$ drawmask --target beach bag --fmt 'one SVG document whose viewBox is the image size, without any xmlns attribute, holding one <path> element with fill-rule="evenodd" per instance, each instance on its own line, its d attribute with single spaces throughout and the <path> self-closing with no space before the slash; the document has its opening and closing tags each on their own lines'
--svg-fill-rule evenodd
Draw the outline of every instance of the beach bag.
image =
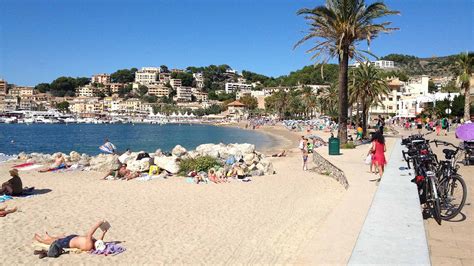
<svg viewBox="0 0 474 266">
<path fill-rule="evenodd" d="M 365 160 L 365 164 L 370 165 L 372 161 L 372 155 L 370 154 L 368 155 L 367 156 Z"/>
</svg>

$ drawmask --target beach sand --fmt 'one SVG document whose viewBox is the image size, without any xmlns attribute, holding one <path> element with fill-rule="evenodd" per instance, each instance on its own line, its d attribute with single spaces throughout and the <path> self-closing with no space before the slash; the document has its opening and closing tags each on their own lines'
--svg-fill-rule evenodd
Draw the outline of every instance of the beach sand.
<svg viewBox="0 0 474 266">
<path fill-rule="evenodd" d="M 272 158 L 277 175 L 256 177 L 247 183 L 234 181 L 228 184 L 199 185 L 186 183 L 183 178 L 173 177 L 167 180 L 137 181 L 102 181 L 98 179 L 105 173 L 92 172 L 40 173 L 33 171 L 19 172 L 25 186 L 34 186 L 38 189 L 51 189 L 47 193 L 27 198 L 16 198 L 0 205 L 19 206 L 19 212 L 0 218 L 0 233 L 2 237 L 0 259 L 11 264 L 53 263 L 110 264 L 120 263 L 127 264 L 195 263 L 218 264 L 289 264 L 301 262 L 301 255 L 346 193 L 345 189 L 329 177 L 302 171 L 300 152 L 293 147 L 286 158 Z M 127 250 L 123 254 L 108 257 L 86 254 L 66 254 L 57 259 L 47 258 L 40 261 L 33 253 L 32 240 L 34 233 L 67 234 L 84 234 L 98 219 L 107 219 L 112 226 L 106 236 L 105 241 L 120 241 Z M 271 149 L 277 151 L 296 146 L 300 133 L 289 132 L 281 127 L 270 127 L 262 130 L 279 137 L 280 143 Z M 12 162 L 0 165 L 0 182 L 6 181 Z"/>
</svg>

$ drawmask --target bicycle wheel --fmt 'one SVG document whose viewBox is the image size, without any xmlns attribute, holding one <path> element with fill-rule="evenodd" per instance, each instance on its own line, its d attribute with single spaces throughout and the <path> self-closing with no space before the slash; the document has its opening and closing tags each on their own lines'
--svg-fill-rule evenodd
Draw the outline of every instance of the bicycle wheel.
<svg viewBox="0 0 474 266">
<path fill-rule="evenodd" d="M 441 225 L 440 204 L 440 200 L 438 195 L 437 194 L 436 186 L 433 179 L 432 178 L 428 178 L 428 199 L 429 197 L 428 204 L 432 216 L 439 225 Z"/>
<path fill-rule="evenodd" d="M 441 214 L 441 219 L 446 220 L 451 220 L 460 213 L 465 203 L 467 196 L 467 188 L 465 182 L 461 176 L 457 175 L 452 175 L 451 177 L 443 181 L 440 185 L 439 196 L 441 200 Z"/>
</svg>

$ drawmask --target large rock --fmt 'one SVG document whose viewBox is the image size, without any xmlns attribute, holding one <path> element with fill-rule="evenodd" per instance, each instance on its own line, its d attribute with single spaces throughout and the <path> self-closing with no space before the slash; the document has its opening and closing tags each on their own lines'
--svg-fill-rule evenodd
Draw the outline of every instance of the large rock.
<svg viewBox="0 0 474 266">
<path fill-rule="evenodd" d="M 235 148 L 241 152 L 241 153 L 245 155 L 245 154 L 254 153 L 255 151 L 255 145 L 246 143 L 242 143 L 244 144 L 234 144 L 228 145 Z"/>
<path fill-rule="evenodd" d="M 245 164 L 247 165 L 251 165 L 255 162 L 258 162 L 258 158 L 256 158 L 255 154 L 251 153 L 247 154 L 246 154 L 243 159 L 244 159 Z"/>
<path fill-rule="evenodd" d="M 175 174 L 179 172 L 179 167 L 178 158 L 174 156 L 169 157 L 163 156 L 155 156 L 154 161 L 155 165 L 156 165 L 160 168 L 165 170 L 173 174 Z"/>
<path fill-rule="evenodd" d="M 69 155 L 69 160 L 72 162 L 77 162 L 81 160 L 81 156 L 78 152 L 74 151 L 71 151 Z"/>
<path fill-rule="evenodd" d="M 120 163 L 124 164 L 124 163 L 128 165 L 130 163 L 136 159 L 138 154 L 136 153 L 126 152 L 121 155 L 120 155 L 118 159 L 119 159 Z"/>
<path fill-rule="evenodd" d="M 217 150 L 218 146 L 213 144 L 203 144 L 196 147 L 196 150 L 200 155 L 205 156 L 210 156 L 215 158 L 219 158 L 219 151 Z"/>
<path fill-rule="evenodd" d="M 96 171 L 102 171 L 104 172 L 117 169 L 120 167 L 120 163 L 118 159 L 118 155 L 113 154 L 101 154 L 97 156 L 90 159 L 90 169 Z"/>
<path fill-rule="evenodd" d="M 183 147 L 180 145 L 176 145 L 172 150 L 172 155 L 177 157 L 181 157 L 187 153 L 187 150 Z"/>
<path fill-rule="evenodd" d="M 140 160 L 131 161 L 131 162 L 127 164 L 127 169 L 132 170 L 130 171 L 141 172 L 148 171 L 150 167 L 150 158 L 144 158 Z"/>
</svg>

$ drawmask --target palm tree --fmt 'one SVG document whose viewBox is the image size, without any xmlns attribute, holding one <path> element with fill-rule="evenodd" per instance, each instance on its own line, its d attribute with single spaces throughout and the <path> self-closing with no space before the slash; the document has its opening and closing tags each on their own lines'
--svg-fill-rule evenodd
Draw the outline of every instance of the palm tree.
<svg viewBox="0 0 474 266">
<path fill-rule="evenodd" d="M 352 81 L 349 92 L 349 96 L 351 104 L 360 104 L 362 113 L 362 121 L 363 135 L 365 138 L 367 131 L 367 125 L 368 113 L 370 106 L 374 105 L 381 104 L 381 96 L 387 95 L 389 92 L 388 84 L 382 77 L 378 69 L 370 63 L 363 63 L 357 68 L 353 70 L 352 77 Z"/>
<path fill-rule="evenodd" d="M 319 96 L 321 108 L 321 113 L 323 113 L 332 117 L 336 116 L 337 118 L 338 110 L 337 108 L 338 104 L 338 91 L 337 84 L 331 84 L 330 86 L 324 89 L 319 92 Z"/>
<path fill-rule="evenodd" d="M 467 121 L 470 119 L 470 80 L 472 73 L 472 69 L 474 61 L 473 59 L 474 53 L 461 53 L 458 57 L 456 63 L 458 67 L 459 75 L 459 79 L 461 83 L 461 89 L 464 89 L 465 102 L 464 109 L 464 120 Z"/>
<path fill-rule="evenodd" d="M 301 91 L 302 95 L 301 93 L 302 101 L 304 106 L 305 112 L 304 111 L 305 115 L 306 118 L 310 118 L 312 114 L 312 110 L 314 109 L 316 105 L 315 96 L 313 93 L 312 88 L 307 86 L 304 86 Z"/>
<path fill-rule="evenodd" d="M 339 127 L 338 136 L 343 144 L 347 142 L 348 95 L 348 66 L 349 58 L 354 58 L 359 61 L 366 60 L 360 50 L 356 50 L 356 44 L 365 39 L 370 46 L 370 41 L 376 37 L 382 32 L 389 32 L 397 29 L 395 28 L 389 28 L 390 22 L 386 22 L 374 23 L 373 20 L 392 14 L 397 14 L 400 12 L 389 10 L 386 5 L 380 2 L 376 2 L 366 7 L 365 0 L 326 0 L 326 5 L 316 7 L 312 9 L 305 8 L 301 9 L 296 13 L 299 15 L 304 15 L 310 26 L 309 33 L 294 45 L 296 47 L 309 40 L 315 39 L 315 45 L 306 52 L 315 54 L 310 59 L 321 58 L 324 64 L 331 58 L 337 57 L 339 64 Z"/>
</svg>

